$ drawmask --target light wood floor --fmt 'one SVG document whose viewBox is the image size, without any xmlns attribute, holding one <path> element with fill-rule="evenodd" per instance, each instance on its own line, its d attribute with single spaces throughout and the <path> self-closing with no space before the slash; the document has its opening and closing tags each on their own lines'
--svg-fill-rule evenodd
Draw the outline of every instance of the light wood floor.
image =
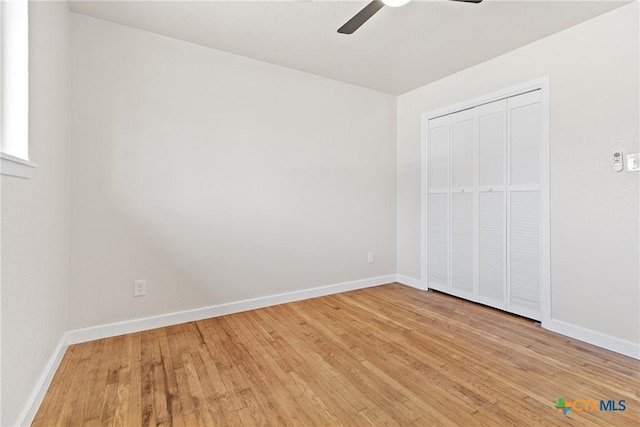
<svg viewBox="0 0 640 427">
<path fill-rule="evenodd" d="M 393 284 L 75 345 L 68 350 L 35 419 L 33 426 L 68 425 L 170 426 L 257 426 L 399 425 L 406 426 L 453 425 L 467 426 L 494 425 L 538 426 L 543 425 L 589 426 L 594 425 L 638 426 L 640 421 L 639 362 L 541 329 L 531 321 L 437 293 L 421 291 Z M 580 399 L 626 400 L 625 412 L 570 412 L 566 417 L 553 407 L 560 396 L 569 401 Z"/>
</svg>

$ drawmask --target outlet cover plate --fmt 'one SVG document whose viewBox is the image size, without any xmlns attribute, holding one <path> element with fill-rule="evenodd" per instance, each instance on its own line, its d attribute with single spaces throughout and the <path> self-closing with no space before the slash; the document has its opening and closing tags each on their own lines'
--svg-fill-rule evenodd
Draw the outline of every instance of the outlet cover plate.
<svg viewBox="0 0 640 427">
<path fill-rule="evenodd" d="M 146 280 L 135 280 L 134 283 L 134 297 L 137 297 L 146 295 Z"/>
</svg>

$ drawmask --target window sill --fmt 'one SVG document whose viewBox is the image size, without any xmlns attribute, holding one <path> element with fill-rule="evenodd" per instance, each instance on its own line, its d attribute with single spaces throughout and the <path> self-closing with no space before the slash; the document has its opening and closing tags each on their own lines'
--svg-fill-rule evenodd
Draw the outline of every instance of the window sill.
<svg viewBox="0 0 640 427">
<path fill-rule="evenodd" d="M 37 165 L 36 163 L 23 159 L 4 153 L 0 153 L 1 159 L 1 163 L 0 174 L 5 175 L 29 179 L 33 177 L 34 170 L 36 169 Z"/>
</svg>

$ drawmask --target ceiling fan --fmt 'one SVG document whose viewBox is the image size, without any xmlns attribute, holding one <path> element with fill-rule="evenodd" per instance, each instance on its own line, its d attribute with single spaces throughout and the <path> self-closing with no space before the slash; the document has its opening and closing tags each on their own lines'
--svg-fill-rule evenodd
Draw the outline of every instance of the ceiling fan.
<svg viewBox="0 0 640 427">
<path fill-rule="evenodd" d="M 411 0 L 373 0 L 342 26 L 338 29 L 338 33 L 345 34 L 351 34 L 355 31 L 368 20 L 384 6 L 398 7 L 406 4 Z M 479 3 L 483 0 L 451 0 L 470 3 Z"/>
</svg>

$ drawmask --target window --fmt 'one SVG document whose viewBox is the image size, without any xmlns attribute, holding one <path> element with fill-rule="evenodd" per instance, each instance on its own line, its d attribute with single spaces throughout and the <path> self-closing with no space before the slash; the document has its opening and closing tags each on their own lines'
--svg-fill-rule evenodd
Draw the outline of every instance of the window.
<svg viewBox="0 0 640 427">
<path fill-rule="evenodd" d="M 1 103 L 0 114 L 2 174 L 30 178 L 37 164 L 29 161 L 28 152 L 28 60 L 28 0 L 7 0 L 0 3 L 0 51 L 2 62 L 0 73 L 0 95 Z"/>
</svg>

